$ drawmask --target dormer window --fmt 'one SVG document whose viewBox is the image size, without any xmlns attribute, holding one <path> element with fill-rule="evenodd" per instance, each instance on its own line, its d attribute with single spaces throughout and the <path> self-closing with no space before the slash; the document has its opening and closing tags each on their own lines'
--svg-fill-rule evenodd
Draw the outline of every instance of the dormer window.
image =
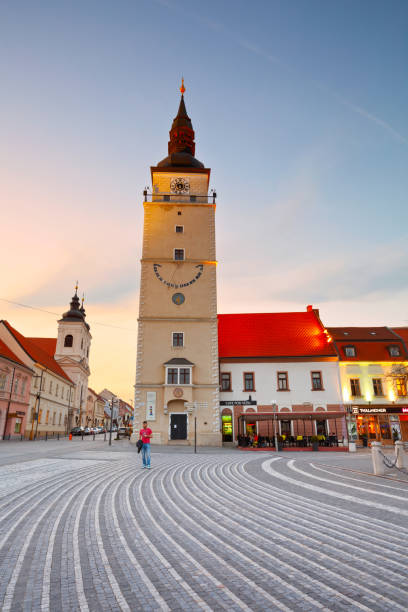
<svg viewBox="0 0 408 612">
<path fill-rule="evenodd" d="M 399 346 L 395 345 L 392 345 L 388 347 L 388 350 L 391 357 L 396 357 L 400 356 L 400 350 Z"/>
<path fill-rule="evenodd" d="M 70 335 L 66 335 L 64 341 L 64 347 L 72 347 L 73 345 L 73 336 L 69 334 Z"/>
<path fill-rule="evenodd" d="M 345 356 L 348 357 L 355 357 L 356 355 L 356 351 L 355 346 L 349 345 L 351 346 L 346 346 L 343 348 Z"/>
</svg>

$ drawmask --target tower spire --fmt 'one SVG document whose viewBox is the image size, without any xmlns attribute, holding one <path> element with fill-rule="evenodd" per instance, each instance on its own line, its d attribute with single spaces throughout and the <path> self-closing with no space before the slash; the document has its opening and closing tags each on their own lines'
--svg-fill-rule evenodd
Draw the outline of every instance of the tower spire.
<svg viewBox="0 0 408 612">
<path fill-rule="evenodd" d="M 170 139 L 168 143 L 168 156 L 158 163 L 158 167 L 175 166 L 187 166 L 199 168 L 204 168 L 203 164 L 195 158 L 195 135 L 190 117 L 188 116 L 184 100 L 184 94 L 186 90 L 184 83 L 184 78 L 182 78 L 182 83 L 180 88 L 181 96 L 177 116 L 174 118 L 170 132 Z"/>
</svg>

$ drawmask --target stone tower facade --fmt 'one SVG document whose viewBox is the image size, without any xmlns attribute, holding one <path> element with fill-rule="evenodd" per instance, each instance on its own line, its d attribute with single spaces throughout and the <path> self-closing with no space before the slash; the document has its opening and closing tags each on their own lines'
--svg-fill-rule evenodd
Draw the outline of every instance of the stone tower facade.
<svg viewBox="0 0 408 612">
<path fill-rule="evenodd" d="M 75 384 L 75 394 L 70 399 L 68 418 L 68 427 L 86 424 L 86 407 L 88 384 L 88 379 L 90 374 L 89 363 L 89 356 L 91 341 L 90 327 L 86 321 L 86 315 L 85 310 L 78 297 L 77 288 L 71 301 L 69 310 L 63 314 L 62 318 L 58 322 L 58 334 L 55 354 L 54 358 Z"/>
<path fill-rule="evenodd" d="M 215 194 L 208 196 L 210 170 L 195 158 L 194 130 L 186 111 L 182 85 L 180 106 L 170 132 L 169 155 L 151 169 L 152 183 L 152 195 L 145 191 L 143 237 L 135 394 L 135 433 L 139 429 L 143 420 L 147 420 L 153 432 L 152 443 L 167 444 L 193 444 L 196 429 L 198 445 L 221 445 L 219 401 L 215 226 Z"/>
</svg>

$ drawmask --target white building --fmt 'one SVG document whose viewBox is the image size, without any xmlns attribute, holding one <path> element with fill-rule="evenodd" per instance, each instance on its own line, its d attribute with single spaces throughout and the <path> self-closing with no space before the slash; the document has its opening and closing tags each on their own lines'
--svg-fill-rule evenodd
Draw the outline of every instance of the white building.
<svg viewBox="0 0 408 612">
<path fill-rule="evenodd" d="M 342 404 L 338 359 L 330 337 L 320 320 L 318 311 L 309 306 L 306 312 L 219 315 L 220 402 L 223 436 L 223 442 L 237 442 L 238 435 L 258 433 L 264 436 L 272 436 L 271 424 L 258 418 L 244 420 L 241 415 L 251 413 L 278 414 L 277 425 L 280 434 L 285 436 L 310 435 L 327 436 L 334 432 L 341 441 L 346 435 L 345 421 L 342 415 L 344 408 Z"/>
</svg>

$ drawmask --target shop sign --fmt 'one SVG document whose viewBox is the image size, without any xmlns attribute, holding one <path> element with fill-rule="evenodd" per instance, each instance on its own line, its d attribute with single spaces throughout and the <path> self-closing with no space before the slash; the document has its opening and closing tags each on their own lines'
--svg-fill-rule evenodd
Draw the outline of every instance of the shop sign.
<svg viewBox="0 0 408 612">
<path fill-rule="evenodd" d="M 149 421 L 154 421 L 156 418 L 156 392 L 147 392 L 146 397 L 147 401 L 146 420 Z"/>
<path fill-rule="evenodd" d="M 353 414 L 393 414 L 408 413 L 408 407 L 393 406 L 387 407 L 360 406 L 352 406 L 352 410 Z"/>
<path fill-rule="evenodd" d="M 228 401 L 220 401 L 220 405 L 225 406 L 238 406 L 253 405 L 257 405 L 257 402 L 254 400 L 230 400 Z"/>
</svg>

